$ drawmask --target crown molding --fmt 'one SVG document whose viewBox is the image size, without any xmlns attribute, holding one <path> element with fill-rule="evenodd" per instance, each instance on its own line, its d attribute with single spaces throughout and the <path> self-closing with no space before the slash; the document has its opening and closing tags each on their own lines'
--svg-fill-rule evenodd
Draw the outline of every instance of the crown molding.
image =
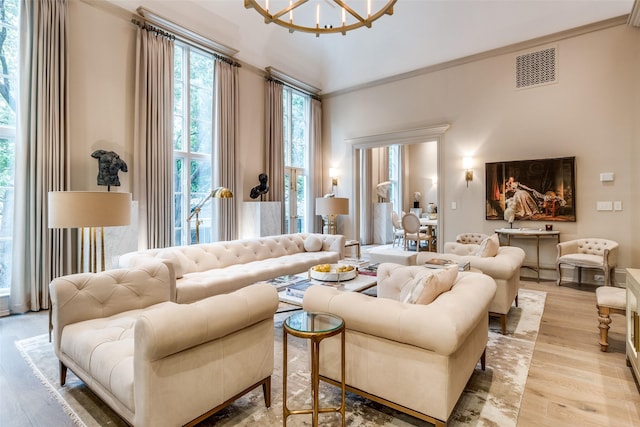
<svg viewBox="0 0 640 427">
<path fill-rule="evenodd" d="M 516 53 L 523 50 L 532 49 L 541 45 L 547 45 L 562 40 L 622 25 L 626 25 L 630 15 L 620 16 L 551 34 L 472 55 L 402 73 L 386 78 L 380 79 L 343 89 L 320 95 L 324 99 L 349 93 L 427 74 L 470 63 L 506 54 Z M 640 0 L 635 0 L 634 9 L 639 8 L 638 4 Z"/>
</svg>

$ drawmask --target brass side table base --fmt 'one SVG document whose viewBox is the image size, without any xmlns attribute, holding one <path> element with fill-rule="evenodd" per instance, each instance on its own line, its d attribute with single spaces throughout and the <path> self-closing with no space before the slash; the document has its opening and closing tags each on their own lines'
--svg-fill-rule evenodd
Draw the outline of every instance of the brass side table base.
<svg viewBox="0 0 640 427">
<path fill-rule="evenodd" d="M 312 313 L 304 311 L 293 314 L 285 320 L 283 327 L 283 426 L 286 426 L 288 415 L 312 414 L 312 426 L 318 426 L 318 418 L 320 413 L 340 413 L 342 420 L 342 426 L 346 426 L 345 413 L 345 327 L 343 319 L 337 316 L 325 313 Z M 311 373 L 312 407 L 308 409 L 290 409 L 287 405 L 287 338 L 289 334 L 296 337 L 311 340 Z M 319 389 L 320 377 L 319 373 L 320 343 L 323 339 L 334 336 L 341 334 L 341 403 L 339 407 L 319 407 Z"/>
</svg>

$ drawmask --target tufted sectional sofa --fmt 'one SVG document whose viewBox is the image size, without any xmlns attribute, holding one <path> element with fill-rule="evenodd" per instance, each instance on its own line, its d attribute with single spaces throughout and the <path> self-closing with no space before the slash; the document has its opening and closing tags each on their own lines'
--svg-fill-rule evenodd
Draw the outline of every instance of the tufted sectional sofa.
<svg viewBox="0 0 640 427">
<path fill-rule="evenodd" d="M 129 268 L 152 262 L 167 260 L 174 266 L 176 281 L 176 294 L 175 301 L 179 303 L 189 303 L 211 296 L 231 292 L 257 282 L 272 279 L 281 275 L 301 273 L 317 264 L 334 263 L 343 258 L 345 242 L 345 237 L 341 235 L 329 235 L 310 233 L 296 233 L 258 238 L 181 246 L 132 252 L 120 256 L 118 262 L 119 268 Z"/>
</svg>

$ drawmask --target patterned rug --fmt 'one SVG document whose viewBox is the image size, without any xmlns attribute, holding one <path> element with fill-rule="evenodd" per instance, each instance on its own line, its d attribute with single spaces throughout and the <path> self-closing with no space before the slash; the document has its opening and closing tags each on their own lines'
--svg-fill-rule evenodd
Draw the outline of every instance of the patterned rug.
<svg viewBox="0 0 640 427">
<path fill-rule="evenodd" d="M 481 370 L 478 364 L 449 421 L 449 426 L 516 426 L 522 397 L 547 293 L 530 290 L 519 290 L 519 308 L 513 307 L 508 317 L 507 334 L 502 336 L 498 319 L 491 319 L 485 371 Z M 17 347 L 36 375 L 78 426 L 127 426 L 124 422 L 95 396 L 72 372 L 68 372 L 66 387 L 59 387 L 58 361 L 46 334 L 16 342 Z M 261 387 L 255 390 L 203 422 L 198 426 L 282 426 L 282 322 L 291 313 L 278 313 L 275 318 L 275 365 L 272 380 L 272 406 L 265 409 Z M 425 426 L 430 424 L 347 392 L 347 426 Z M 310 405 L 310 393 L 306 342 L 290 337 L 289 342 L 289 360 L 288 404 L 292 409 Z M 339 400 L 339 389 L 321 382 L 321 405 L 333 405 Z M 293 415 L 288 418 L 287 424 L 291 426 L 311 426 L 311 415 Z M 341 425 L 339 415 L 323 414 L 320 420 L 323 426 Z"/>
</svg>

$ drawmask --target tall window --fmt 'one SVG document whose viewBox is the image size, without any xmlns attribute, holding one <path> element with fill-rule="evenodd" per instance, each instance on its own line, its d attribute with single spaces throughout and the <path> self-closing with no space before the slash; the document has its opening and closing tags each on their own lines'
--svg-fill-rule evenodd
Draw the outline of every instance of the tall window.
<svg viewBox="0 0 640 427">
<path fill-rule="evenodd" d="M 174 225 L 176 245 L 186 245 L 196 242 L 196 228 L 199 236 L 199 242 L 211 242 L 218 234 L 212 221 L 213 209 L 211 200 L 200 206 L 212 190 L 213 176 L 213 139 L 214 59 L 212 55 L 183 44 L 176 43 L 174 63 L 174 206 L 175 221 Z M 198 209 L 197 218 L 194 212 Z"/>
<path fill-rule="evenodd" d="M 0 0 L 0 161 L 0 294 L 8 293 L 11 277 L 12 239 L 14 187 L 14 168 L 16 133 L 17 89 L 19 38 L 19 0 Z"/>
<path fill-rule="evenodd" d="M 401 215 L 402 207 L 402 200 L 401 196 L 402 192 L 402 181 L 401 165 L 402 161 L 401 156 L 401 148 L 398 144 L 389 146 L 388 150 L 389 178 L 392 184 L 390 188 L 389 196 L 393 206 L 394 211 Z"/>
<path fill-rule="evenodd" d="M 284 140 L 285 188 L 285 232 L 294 233 L 308 231 L 311 223 L 310 219 L 309 198 L 310 191 L 309 186 L 309 130 L 310 102 L 309 96 L 286 86 L 283 91 Z"/>
</svg>

